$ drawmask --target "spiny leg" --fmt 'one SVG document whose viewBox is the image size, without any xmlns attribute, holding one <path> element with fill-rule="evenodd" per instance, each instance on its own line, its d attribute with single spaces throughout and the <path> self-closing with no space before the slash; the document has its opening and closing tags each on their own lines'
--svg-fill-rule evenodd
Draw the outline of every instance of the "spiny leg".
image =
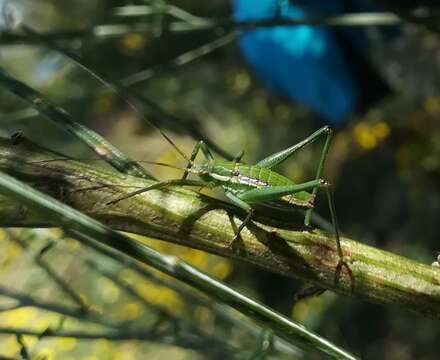
<svg viewBox="0 0 440 360">
<path fill-rule="evenodd" d="M 299 150 L 312 143 L 320 137 L 324 135 L 331 138 L 332 131 L 328 126 L 324 126 L 303 140 L 292 146 L 277 153 L 271 155 L 263 159 L 256 164 L 258 166 L 268 168 L 270 169 L 286 160 L 296 152 Z M 330 140 L 326 140 L 326 143 L 331 141 Z M 316 177 L 319 178 L 320 176 Z"/>
<path fill-rule="evenodd" d="M 256 188 L 243 192 L 238 195 L 239 198 L 247 203 L 255 203 L 269 201 L 274 200 L 278 200 L 284 196 L 291 195 L 303 191 L 311 190 L 317 187 L 321 187 L 326 185 L 325 181 L 321 179 L 317 179 L 319 180 L 314 180 L 303 183 L 284 186 L 271 186 Z"/>
<path fill-rule="evenodd" d="M 315 179 L 320 179 L 322 176 L 326 158 L 328 153 L 333 135 L 333 133 L 331 129 L 327 127 L 325 129 L 326 138 L 321 154 L 317 170 Z M 304 225 L 309 226 L 310 225 L 311 217 L 313 210 L 313 208 L 306 210 L 306 215 L 304 221 Z M 317 194 L 318 188 L 314 188 L 312 192 L 312 198 L 315 198 Z M 334 204 L 333 207 L 334 209 Z"/>
<path fill-rule="evenodd" d="M 275 200 L 287 195 L 291 195 L 303 191 L 312 190 L 316 188 L 324 187 L 326 191 L 332 223 L 333 225 L 336 244 L 336 249 L 339 259 L 337 267 L 337 273 L 339 273 L 342 266 L 345 266 L 351 275 L 351 271 L 347 263 L 344 258 L 340 241 L 339 229 L 332 192 L 328 183 L 321 179 L 318 179 L 303 183 L 286 186 L 275 186 L 252 189 L 239 194 L 237 197 L 250 207 L 249 203 L 254 203 Z M 337 276 L 334 278 L 337 280 Z"/>
<path fill-rule="evenodd" d="M 331 218 L 332 223 L 334 228 L 334 236 L 335 236 L 337 252 L 341 262 L 344 262 L 342 248 L 340 243 L 339 228 L 336 212 L 333 194 L 332 190 L 328 184 L 325 187 Z"/>
<path fill-rule="evenodd" d="M 199 180 L 177 179 L 171 179 L 173 180 L 168 180 L 156 183 L 147 187 L 140 189 L 124 195 L 116 199 L 107 202 L 107 205 L 111 205 L 126 199 L 143 193 L 152 190 L 175 185 L 196 186 L 206 187 L 206 186 L 210 187 L 212 184 Z"/>
<path fill-rule="evenodd" d="M 332 136 L 332 130 L 328 126 L 324 126 L 303 140 L 292 146 L 288 148 L 270 156 L 260 161 L 255 165 L 267 168 L 271 168 L 285 161 L 297 151 L 312 143 L 316 140 L 322 136 L 326 136 L 325 141 L 321 154 L 315 178 L 317 180 L 321 178 L 326 158 L 330 147 Z M 306 215 L 304 220 L 304 224 L 309 227 L 313 208 L 306 211 Z M 314 188 L 312 194 L 312 198 L 315 198 L 317 193 L 318 188 Z"/>
<path fill-rule="evenodd" d="M 334 228 L 334 234 L 336 242 L 336 248 L 339 259 L 335 274 L 335 286 L 339 280 L 339 276 L 342 266 L 346 268 L 351 281 L 351 290 L 353 293 L 354 287 L 354 279 L 352 271 L 346 260 L 345 260 L 340 241 L 339 228 L 336 212 L 333 194 L 332 190 L 329 184 L 325 187 L 327 196 L 328 202 L 331 218 Z"/>
<path fill-rule="evenodd" d="M 321 179 L 324 168 L 326 158 L 330 148 L 333 132 L 327 125 L 314 133 L 306 139 L 290 148 L 290 150 L 294 152 L 316 140 L 320 136 L 324 135 L 326 136 L 324 145 L 322 149 L 320 159 L 319 161 L 315 179 L 317 180 Z M 339 227 L 337 219 L 333 193 L 328 183 L 325 183 L 324 187 L 326 191 L 329 209 L 334 230 L 334 233 L 339 261 L 338 268 L 342 264 L 346 266 L 349 269 L 345 262 L 340 242 Z M 306 211 L 304 222 L 305 226 L 309 226 L 313 209 L 312 207 Z M 312 191 L 312 199 L 314 199 L 320 186 L 315 186 Z M 288 152 L 288 155 L 284 157 L 281 161 L 283 161 L 293 154 Z"/>
</svg>

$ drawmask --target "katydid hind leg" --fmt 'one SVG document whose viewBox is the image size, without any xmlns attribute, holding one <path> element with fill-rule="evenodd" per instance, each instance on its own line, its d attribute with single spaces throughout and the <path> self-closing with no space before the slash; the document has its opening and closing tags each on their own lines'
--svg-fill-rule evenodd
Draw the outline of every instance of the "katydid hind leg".
<svg viewBox="0 0 440 360">
<path fill-rule="evenodd" d="M 330 147 L 333 134 L 332 130 L 329 128 L 327 128 L 325 142 L 321 152 L 320 158 L 316 174 L 315 179 L 319 179 L 323 176 L 322 175 L 324 169 L 325 163 L 327 156 Z M 306 213 L 304 223 L 307 227 L 308 226 L 310 225 L 311 217 L 313 210 L 313 208 L 306 210 Z M 317 194 L 318 189 L 316 188 L 312 191 L 312 195 L 314 199 L 315 198 Z"/>
<path fill-rule="evenodd" d="M 339 227 L 336 212 L 333 193 L 331 188 L 329 187 L 331 186 L 326 186 L 325 189 L 327 196 L 328 204 L 331 217 L 331 219 L 334 229 L 334 234 L 336 243 L 336 247 L 339 258 L 340 258 L 340 262 L 344 262 L 344 258 L 341 245 L 340 242 Z"/>
<path fill-rule="evenodd" d="M 255 188 L 244 192 L 238 195 L 239 199 L 247 203 L 255 203 L 269 201 L 273 200 L 277 200 L 284 196 L 291 195 L 299 192 L 304 191 L 312 190 L 317 187 L 321 187 L 325 185 L 324 181 L 320 179 L 298 184 L 294 184 L 286 186 L 271 186 L 259 188 Z"/>
<path fill-rule="evenodd" d="M 252 189 L 242 193 L 237 196 L 239 200 L 250 206 L 249 203 L 254 203 L 275 200 L 283 196 L 294 194 L 301 191 L 313 190 L 317 188 L 324 187 L 326 191 L 331 218 L 334 230 L 334 234 L 337 248 L 337 252 L 341 262 L 343 263 L 343 254 L 340 242 L 339 229 L 336 213 L 332 190 L 328 184 L 319 178 L 318 180 L 313 180 L 305 183 L 286 186 L 277 186 Z"/>
<path fill-rule="evenodd" d="M 331 188 L 328 184 L 325 188 L 326 192 L 331 219 L 334 229 L 334 233 L 336 244 L 336 249 L 339 259 L 338 263 L 336 267 L 335 276 L 335 285 L 337 285 L 342 268 L 345 267 L 350 278 L 351 282 L 351 291 L 354 292 L 354 278 L 353 273 L 343 253 L 341 244 L 340 239 L 340 235 L 338 221 L 336 213 L 334 198 L 333 193 Z"/>
<path fill-rule="evenodd" d="M 250 203 L 254 202 L 254 203 L 278 199 L 283 196 L 293 194 L 301 191 L 305 191 L 317 186 L 321 186 L 325 183 L 321 180 L 314 180 L 308 183 L 289 185 L 291 186 L 280 186 L 252 189 L 236 195 L 228 191 L 225 194 L 233 204 L 241 208 L 249 214 L 246 217 L 239 227 L 233 240 L 237 239 L 243 229 L 251 220 L 254 211 Z"/>
<path fill-rule="evenodd" d="M 331 135 L 332 131 L 328 126 L 324 126 L 303 140 L 292 146 L 277 153 L 271 155 L 263 159 L 256 164 L 258 166 L 270 169 L 286 160 L 296 152 L 301 149 L 310 144 L 322 136 L 326 135 L 326 143 L 329 141 L 327 140 Z"/>
<path fill-rule="evenodd" d="M 327 182 L 324 187 L 326 192 L 329 209 L 331 217 L 331 221 L 333 226 L 337 252 L 339 259 L 338 268 L 342 265 L 346 266 L 349 269 L 345 262 L 340 241 L 340 235 L 339 226 L 337 218 L 333 192 L 329 184 Z M 321 179 L 324 168 L 327 155 L 329 151 L 333 135 L 333 131 L 328 127 L 323 127 L 308 138 L 304 140 L 302 146 L 304 146 L 314 141 L 319 136 L 326 135 L 325 141 L 321 153 L 315 178 L 315 180 Z M 310 225 L 313 207 L 306 210 L 306 213 L 304 221 L 305 227 Z M 317 186 L 312 189 L 312 200 L 316 197 L 319 187 Z"/>
<path fill-rule="evenodd" d="M 283 162 L 299 150 L 312 143 L 320 137 L 325 136 L 325 141 L 321 153 L 315 178 L 315 180 L 319 180 L 322 176 L 326 158 L 329 150 L 332 138 L 333 132 L 328 126 L 324 126 L 309 136 L 307 138 L 288 148 L 270 156 L 260 161 L 257 165 L 262 167 L 271 168 Z M 311 216 L 314 208 L 309 208 L 306 212 L 304 223 L 308 227 L 310 224 Z M 312 198 L 315 198 L 319 187 L 315 187 L 312 192 Z"/>
</svg>

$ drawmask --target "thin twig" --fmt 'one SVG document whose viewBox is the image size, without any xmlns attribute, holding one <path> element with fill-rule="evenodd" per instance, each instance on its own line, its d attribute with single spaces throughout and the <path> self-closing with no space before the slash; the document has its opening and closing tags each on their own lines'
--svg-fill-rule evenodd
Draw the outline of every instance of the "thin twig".
<svg viewBox="0 0 440 360">
<path fill-rule="evenodd" d="M 145 266 L 131 258 L 125 255 L 88 239 L 83 237 L 82 243 L 103 255 L 121 264 L 124 269 L 129 269 L 141 276 L 146 280 L 160 286 L 168 288 L 176 292 L 186 300 L 187 304 L 202 306 L 209 309 L 215 314 L 217 318 L 238 328 L 242 328 L 246 332 L 251 334 L 256 338 L 260 336 L 262 330 L 244 317 L 240 317 L 237 313 L 232 313 L 230 308 L 219 303 L 213 302 L 196 295 L 194 291 L 190 291 L 175 281 L 169 281 L 156 275 Z M 295 346 L 276 336 L 275 335 L 273 341 L 275 350 L 293 355 L 297 355 L 301 354 L 301 350 Z"/>
<path fill-rule="evenodd" d="M 83 331 L 61 330 L 49 330 L 42 332 L 37 331 L 30 328 L 16 328 L 0 327 L 0 334 L 21 335 L 25 335 L 34 336 L 40 339 L 45 338 L 74 338 L 80 340 L 91 341 L 93 340 L 104 339 L 112 341 L 128 341 L 130 340 L 145 341 L 176 346 L 186 349 L 195 350 L 210 356 L 210 358 L 217 359 L 225 358 L 232 359 L 245 359 L 246 357 L 233 348 L 229 348 L 227 353 L 221 351 L 223 349 L 218 349 L 211 343 L 205 339 L 191 334 L 181 334 L 178 336 L 172 333 L 157 332 L 153 330 L 135 331 L 127 329 L 123 329 L 116 331 L 95 332 Z"/>
<path fill-rule="evenodd" d="M 62 108 L 54 105 L 40 93 L 7 73 L 4 69 L 0 68 L 0 85 L 21 98 L 47 118 L 68 131 L 78 138 L 87 145 L 99 156 L 105 160 L 120 172 L 127 173 L 136 176 L 147 178 L 153 178 L 144 168 L 129 158 L 114 146 L 97 133 L 82 124 L 77 122 L 73 119 L 72 115 Z"/>
<path fill-rule="evenodd" d="M 156 104 L 144 96 L 137 95 L 127 88 L 132 85 L 138 82 L 126 78 L 120 81 L 116 81 L 105 75 L 100 71 L 93 69 L 86 61 L 76 54 L 61 46 L 56 42 L 43 36 L 39 32 L 28 26 L 22 25 L 23 31 L 31 38 L 54 51 L 61 53 L 115 94 L 118 98 L 122 100 L 139 119 L 157 131 L 164 138 L 180 153 L 182 152 L 176 147 L 171 139 L 153 122 L 148 119 L 143 107 L 146 106 L 151 114 L 152 113 L 165 121 L 169 121 L 185 130 L 197 140 L 202 140 L 212 147 L 212 149 L 220 155 L 228 159 L 232 159 L 232 156 L 210 139 L 198 129 L 201 126 L 183 126 L 189 122 L 184 122 L 173 115 L 168 114 Z M 218 39 L 211 43 L 206 44 L 199 48 L 190 51 L 181 55 L 170 63 L 158 67 L 156 71 L 162 70 L 165 66 L 180 66 L 199 57 L 207 54 L 220 47 L 225 45 L 233 40 L 233 36 L 226 36 Z M 113 148 L 115 155 L 120 157 L 115 148 Z M 131 167 L 137 165 L 130 163 Z M 153 178 L 150 174 L 147 178 Z M 182 154 L 183 158 L 186 155 Z"/>
<path fill-rule="evenodd" d="M 230 44 L 236 37 L 235 33 L 229 33 L 203 45 L 179 55 L 166 63 L 157 65 L 126 77 L 121 80 L 121 83 L 125 86 L 129 87 L 147 80 L 151 79 L 152 77 L 171 69 L 182 66 L 210 53 L 219 48 Z"/>
<path fill-rule="evenodd" d="M 282 223 L 276 222 L 267 214 L 261 214 L 255 219 L 260 222 L 252 224 L 241 235 L 241 241 L 231 244 L 235 235 L 229 219 L 237 217 L 237 211 L 229 205 L 181 188 L 155 190 L 121 202 L 113 206 L 103 205 L 108 201 L 130 192 L 128 186 L 147 186 L 153 183 L 95 168 L 78 162 L 52 162 L 37 168 L 25 162 L 51 158 L 26 142 L 14 146 L 7 140 L 0 141 L 0 168 L 16 175 L 32 180 L 33 185 L 44 184 L 48 176 L 69 181 L 60 183 L 70 191 L 60 198 L 56 183 L 50 188 L 52 194 L 71 204 L 81 211 L 105 222 L 116 229 L 140 234 L 197 248 L 227 257 L 249 262 L 274 272 L 313 283 L 323 288 L 377 303 L 397 305 L 419 313 L 434 317 L 440 317 L 440 273 L 438 269 L 344 238 L 341 239 L 342 250 L 352 272 L 352 278 L 344 267 L 339 277 L 335 278 L 335 270 L 339 261 L 333 236 L 325 233 L 285 229 Z M 4 226 L 16 222 L 29 226 L 33 223 L 42 225 L 43 220 L 41 214 L 26 210 L 18 204 L 2 199 L 0 203 L 0 220 Z M 83 188 L 97 183 L 114 184 L 114 187 L 107 187 L 94 191 L 76 193 L 74 188 Z M 47 225 L 58 225 L 53 221 L 46 221 Z M 121 183 L 124 187 L 118 188 Z"/>
<path fill-rule="evenodd" d="M 62 305 L 54 302 L 38 300 L 28 294 L 4 287 L 5 286 L 0 286 L 0 296 L 8 297 L 18 301 L 18 305 L 15 307 L 27 307 L 29 306 L 77 319 L 106 326 L 112 328 L 117 328 L 125 324 L 118 324 L 107 321 L 98 313 L 90 309 L 85 313 L 83 309 L 79 308 Z"/>
<path fill-rule="evenodd" d="M 222 350 L 225 354 L 231 351 L 230 345 L 225 341 L 221 341 L 213 337 L 198 329 L 183 318 L 179 318 L 173 315 L 162 308 L 149 302 L 146 298 L 139 293 L 136 289 L 113 273 L 104 269 L 94 261 L 86 258 L 84 261 L 86 265 L 111 281 L 119 288 L 141 303 L 147 310 L 153 310 L 159 317 L 159 318 L 171 323 L 177 334 L 181 334 L 182 332 L 194 334 L 199 338 L 204 339 L 219 351 Z"/>
<path fill-rule="evenodd" d="M 387 12 L 385 13 L 360 13 L 346 14 L 335 16 L 321 16 L 303 19 L 283 19 L 279 18 L 268 20 L 238 22 L 229 18 L 225 19 L 210 19 L 206 18 L 206 21 L 197 23 L 190 23 L 186 21 L 174 21 L 167 24 L 169 33 L 184 33 L 216 30 L 226 32 L 234 30 L 246 31 L 264 27 L 289 26 L 330 26 L 349 27 L 358 26 L 362 27 L 367 26 L 394 26 L 404 22 L 401 18 L 392 13 Z M 72 41 L 80 39 L 85 40 L 89 39 L 100 40 L 105 40 L 123 36 L 129 34 L 136 33 L 149 35 L 154 34 L 154 30 L 150 24 L 140 23 L 128 24 L 117 23 L 113 24 L 97 25 L 88 28 L 79 30 L 48 32 L 41 35 L 53 41 Z M 28 43 L 35 43 L 35 41 L 23 34 L 15 31 L 3 31 L 1 34 L 1 44 Z M 415 15 L 415 19 L 421 22 L 426 21 L 432 21 L 437 18 L 437 14 L 433 15 Z"/>
<path fill-rule="evenodd" d="M 36 254 L 31 256 L 36 265 L 40 267 L 54 282 L 65 294 L 69 297 L 85 312 L 87 311 L 88 307 L 84 301 L 70 285 L 50 267 L 50 265 L 42 258 L 40 254 Z M 22 239 L 14 235 L 12 232 L 8 231 L 8 239 L 18 245 L 24 250 L 28 249 L 26 242 Z"/>
</svg>

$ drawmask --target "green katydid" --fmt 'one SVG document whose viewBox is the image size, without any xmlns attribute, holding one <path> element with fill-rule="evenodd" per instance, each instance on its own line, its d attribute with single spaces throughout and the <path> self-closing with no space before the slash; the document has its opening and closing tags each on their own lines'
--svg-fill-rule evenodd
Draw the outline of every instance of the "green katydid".
<svg viewBox="0 0 440 360">
<path fill-rule="evenodd" d="M 324 126 L 303 140 L 288 148 L 265 158 L 254 165 L 248 165 L 240 162 L 243 152 L 232 161 L 223 161 L 215 160 L 208 146 L 202 140 L 196 144 L 189 159 L 167 136 L 165 138 L 188 163 L 182 178 L 163 181 L 130 193 L 109 202 L 108 204 L 113 204 L 133 196 L 155 189 L 176 185 L 194 186 L 211 188 L 222 187 L 227 198 L 235 205 L 245 211 L 248 214 L 237 230 L 235 238 L 239 236 L 244 227 L 250 222 L 254 211 L 252 204 L 262 204 L 273 207 L 295 206 L 300 208 L 307 209 L 304 221 L 305 225 L 309 226 L 315 198 L 318 188 L 326 189 L 331 219 L 333 224 L 338 256 L 343 264 L 343 255 L 340 243 L 338 225 L 332 193 L 327 182 L 321 178 L 325 161 L 330 145 L 332 137 L 332 131 L 328 126 Z M 297 151 L 312 143 L 321 136 L 325 136 L 325 141 L 318 166 L 315 179 L 307 182 L 297 184 L 272 170 L 272 168 L 285 161 Z M 200 162 L 195 161 L 200 150 L 206 159 Z M 190 173 L 197 175 L 200 179 L 192 180 L 187 178 Z"/>
</svg>

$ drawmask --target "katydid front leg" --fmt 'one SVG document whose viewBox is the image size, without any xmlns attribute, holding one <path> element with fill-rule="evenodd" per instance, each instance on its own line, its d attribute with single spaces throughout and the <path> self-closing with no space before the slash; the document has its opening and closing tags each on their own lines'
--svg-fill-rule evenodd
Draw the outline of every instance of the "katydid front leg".
<svg viewBox="0 0 440 360">
<path fill-rule="evenodd" d="M 199 141 L 194 147 L 190 158 L 186 168 L 182 177 L 182 180 L 184 180 L 188 177 L 189 171 L 189 170 L 193 165 L 194 161 L 197 156 L 199 151 L 201 150 L 207 160 L 214 160 L 213 156 L 208 147 L 203 141 Z"/>
</svg>

